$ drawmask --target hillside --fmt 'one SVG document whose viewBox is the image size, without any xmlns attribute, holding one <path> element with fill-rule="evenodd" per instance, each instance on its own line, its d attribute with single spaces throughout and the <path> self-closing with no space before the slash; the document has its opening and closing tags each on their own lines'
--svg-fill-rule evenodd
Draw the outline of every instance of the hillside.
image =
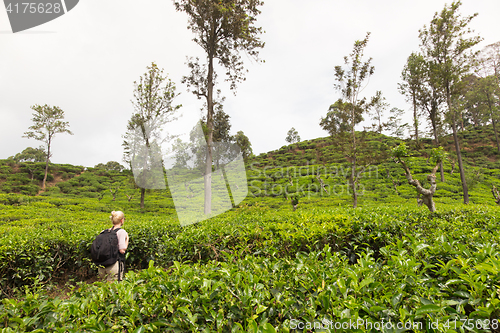
<svg viewBox="0 0 500 333">
<path fill-rule="evenodd" d="M 283 146 L 279 149 L 258 155 L 249 159 L 249 164 L 253 163 L 259 167 L 272 166 L 283 166 L 283 164 L 295 166 L 319 164 L 332 163 L 344 163 L 345 159 L 336 142 L 330 137 L 317 138 Z M 496 168 L 500 168 L 500 155 L 497 149 L 493 129 L 491 125 L 473 128 L 467 131 L 459 132 L 458 136 L 460 143 L 463 157 L 468 165 L 486 167 L 491 169 Z M 367 148 L 379 147 L 383 149 L 389 149 L 404 141 L 412 148 L 413 154 L 415 156 L 427 157 L 428 151 L 435 146 L 432 139 L 424 138 L 420 140 L 420 147 L 416 147 L 414 140 L 404 140 L 372 132 L 366 132 Z M 450 154 L 452 159 L 456 154 L 452 134 L 440 138 L 440 145 Z M 362 148 L 361 152 L 362 154 L 367 150 Z M 359 131 L 356 136 L 362 136 Z"/>
<path fill-rule="evenodd" d="M 281 198 L 281 200 L 270 202 L 272 206 L 288 205 L 285 200 L 292 194 L 300 194 L 302 204 L 318 204 L 318 199 L 327 199 L 325 205 L 350 205 L 351 197 L 348 186 L 349 164 L 336 143 L 330 136 L 284 146 L 277 150 L 251 157 L 247 161 L 247 176 L 249 187 L 249 195 L 243 204 L 253 204 L 266 198 Z M 34 163 L 28 162 L 16 164 L 9 160 L 0 160 L 0 193 L 17 193 L 31 196 L 36 195 L 62 197 L 80 197 L 93 198 L 97 201 L 114 201 L 117 196 L 132 203 L 137 202 L 139 197 L 139 190 L 135 184 L 131 170 L 118 171 L 101 168 L 87 168 L 63 164 L 50 164 L 47 191 L 41 192 L 41 181 L 43 177 L 44 163 Z M 357 135 L 366 135 L 366 145 L 361 148 L 360 156 L 375 151 L 384 158 L 369 167 L 363 175 L 360 185 L 360 204 L 368 204 L 386 202 L 408 202 L 417 197 L 414 188 L 408 185 L 401 167 L 390 159 L 390 149 L 404 140 L 371 132 Z M 494 204 L 491 189 L 493 185 L 500 187 L 500 161 L 491 126 L 459 133 L 467 180 L 472 203 Z M 460 178 L 454 164 L 456 160 L 452 137 L 446 136 L 441 140 L 449 157 L 444 164 L 445 182 L 438 182 L 438 189 L 435 196 L 437 202 L 458 202 L 461 198 Z M 431 167 L 427 161 L 433 142 L 429 139 L 422 139 L 418 148 L 412 140 L 405 140 L 413 155 L 412 174 L 424 184 Z M 167 190 L 162 196 L 171 197 Z M 174 206 L 170 197 L 168 206 Z M 320 182 L 326 187 L 321 189 Z"/>
<path fill-rule="evenodd" d="M 251 192 L 257 197 L 274 197 L 283 196 L 284 192 L 291 193 L 301 192 L 304 204 L 312 204 L 339 205 L 348 204 L 352 201 L 347 184 L 351 166 L 338 147 L 337 143 L 329 137 L 325 137 L 284 146 L 277 150 L 255 156 L 248 160 L 248 172 Z M 368 204 L 384 202 L 391 203 L 402 203 L 414 200 L 416 196 L 414 188 L 407 184 L 402 168 L 390 159 L 390 149 L 404 141 L 411 148 L 413 176 L 426 186 L 426 177 L 432 167 L 427 160 L 434 144 L 432 139 L 421 139 L 418 148 L 413 140 L 402 140 L 370 132 L 366 136 L 366 146 L 360 149 L 360 157 L 375 150 L 381 155 L 385 155 L 384 159 L 368 167 L 361 180 L 361 203 Z M 494 204 L 491 188 L 500 184 L 500 155 L 497 150 L 491 125 L 483 128 L 477 128 L 458 133 L 465 167 L 466 178 L 472 203 Z M 444 182 L 438 181 L 435 197 L 437 202 L 460 202 L 462 194 L 461 182 L 456 163 L 456 155 L 452 137 L 448 135 L 441 139 L 442 145 L 449 155 L 444 164 Z M 318 198 L 329 198 L 325 203 L 319 203 Z M 320 184 L 322 180 L 327 191 L 321 189 Z M 316 177 L 319 171 L 321 180 Z"/>
<path fill-rule="evenodd" d="M 362 193 L 358 209 L 351 208 L 351 198 L 346 186 L 348 165 L 325 138 L 303 142 L 248 160 L 247 171 L 250 194 L 239 206 L 205 221 L 181 227 L 169 191 L 147 190 L 144 210 L 139 208 L 139 200 L 131 172 L 51 164 L 51 184 L 46 191 L 37 195 L 40 183 L 39 165 L 1 161 L 2 189 L 21 193 L 0 193 L 0 319 L 7 332 L 83 332 L 203 331 L 290 332 L 305 322 L 343 324 L 350 320 L 355 322 L 409 324 L 412 332 L 429 332 L 429 325 L 440 324 L 439 332 L 463 331 L 464 322 L 490 326 L 497 333 L 500 305 L 498 298 L 498 282 L 500 278 L 500 251 L 496 237 L 500 228 L 500 207 L 494 203 L 490 190 L 491 185 L 500 186 L 500 173 L 496 154 L 481 156 L 474 150 L 484 145 L 475 143 L 476 134 L 464 133 L 465 150 L 471 198 L 471 205 L 461 205 L 460 180 L 449 161 L 445 162 L 445 182 L 439 182 L 435 197 L 437 211 L 432 213 L 416 204 L 414 189 L 407 184 L 400 166 L 388 160 L 372 166 L 361 180 Z M 123 210 L 126 215 L 125 227 L 130 237 L 126 258 L 126 276 L 122 283 L 99 282 L 88 252 L 96 234 L 108 226 L 110 210 Z M 414 157 L 411 168 L 417 178 L 423 181 L 431 166 L 427 162 L 428 142 L 422 148 L 412 150 Z M 389 148 L 399 140 L 373 135 L 372 146 Z M 278 162 L 307 154 L 317 157 L 306 161 L 304 165 Z M 299 194 L 298 209 L 291 209 L 289 196 Z M 327 190 L 321 190 L 318 179 L 318 170 Z M 334 158 L 322 160 L 328 149 Z M 368 330 L 338 330 L 343 332 Z"/>
</svg>

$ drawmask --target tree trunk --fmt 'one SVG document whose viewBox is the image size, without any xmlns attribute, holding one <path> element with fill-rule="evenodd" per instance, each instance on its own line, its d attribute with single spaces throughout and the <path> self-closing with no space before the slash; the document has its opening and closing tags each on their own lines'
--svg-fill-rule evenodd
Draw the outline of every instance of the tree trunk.
<svg viewBox="0 0 500 333">
<path fill-rule="evenodd" d="M 464 113 L 460 112 L 460 116 L 461 128 L 461 132 L 463 132 L 465 128 L 463 127 L 465 127 L 464 124 L 463 114 Z"/>
<path fill-rule="evenodd" d="M 211 185 L 212 181 L 211 177 L 212 171 L 212 156 L 213 134 L 213 67 L 213 56 L 209 54 L 208 67 L 208 75 L 207 79 L 208 83 L 207 96 L 207 127 L 208 131 L 207 140 L 207 148 L 206 163 L 204 179 L 204 214 L 208 216 L 211 212 Z"/>
<path fill-rule="evenodd" d="M 48 168 L 49 160 L 48 157 L 46 161 L 45 172 L 42 185 L 42 190 L 45 190 L 46 186 L 46 181 L 48 173 Z"/>
<path fill-rule="evenodd" d="M 145 187 L 141 187 L 141 193 L 140 206 L 142 210 L 144 208 L 145 194 L 146 178 L 147 162 L 147 158 L 144 158 L 143 169 L 142 175 L 141 175 L 143 182 L 142 186 L 143 185 Z M 142 125 L 141 123 L 141 128 L 142 134 L 145 140 L 148 154 L 150 153 L 150 147 L 149 138 L 146 134 L 146 130 L 143 123 Z"/>
<path fill-rule="evenodd" d="M 439 146 L 439 139 L 437 119 L 438 113 L 438 99 L 436 96 L 436 92 L 434 87 L 432 90 L 432 98 L 430 102 L 430 109 L 426 106 L 432 126 L 435 143 L 436 148 L 440 147 Z M 443 164 L 441 161 L 440 166 L 440 178 L 441 182 L 445 182 L 444 175 L 444 171 Z"/>
<path fill-rule="evenodd" d="M 497 190 L 495 186 L 493 186 L 492 191 L 492 193 L 494 197 L 495 201 L 498 204 L 496 205 L 500 205 L 500 194 L 498 190 Z"/>
<path fill-rule="evenodd" d="M 140 206 L 143 210 L 144 206 L 145 192 L 145 188 L 141 188 L 141 193 Z"/>
<path fill-rule="evenodd" d="M 417 148 L 419 145 L 419 138 L 418 125 L 417 108 L 417 104 L 415 95 L 413 92 L 413 101 L 414 115 L 413 113 L 414 120 L 415 136 Z"/>
<path fill-rule="evenodd" d="M 50 151 L 51 139 L 49 135 L 49 137 L 47 149 L 47 156 L 46 161 L 45 172 L 42 185 L 42 190 L 45 190 L 46 186 L 46 181 L 48 173 L 48 168 L 50 155 Z"/>
<path fill-rule="evenodd" d="M 489 107 L 490 115 L 494 132 L 495 136 L 496 143 L 498 152 L 500 153 L 500 146 L 498 134 L 496 128 L 496 122 L 492 108 L 492 102 L 487 94 L 488 109 Z"/>
<path fill-rule="evenodd" d="M 356 169 L 356 157 L 355 154 L 352 162 L 351 173 L 351 185 L 350 183 L 353 193 L 352 192 L 353 198 L 353 208 L 357 208 L 357 198 L 358 196 L 356 186 L 356 175 L 355 177 Z"/>
<path fill-rule="evenodd" d="M 439 146 L 439 139 L 437 131 L 437 125 L 435 117 L 436 116 L 432 117 L 431 115 L 431 120 L 433 131 L 435 143 L 436 148 L 440 147 Z M 440 166 L 440 174 L 441 182 L 443 182 L 445 181 L 444 176 L 444 171 L 443 164 L 441 161 Z"/>
<path fill-rule="evenodd" d="M 462 184 L 464 204 L 469 204 L 469 199 L 468 188 L 466 182 L 464 170 L 462 160 L 460 147 L 457 134 L 456 117 L 455 111 L 451 108 L 451 100 L 449 92 L 447 94 L 447 101 L 449 112 L 451 112 L 452 118 L 452 123 L 453 137 L 455 145 L 456 151 L 459 170 Z"/>
<path fill-rule="evenodd" d="M 435 204 L 433 200 L 433 195 L 422 195 L 422 203 L 426 205 L 428 208 L 431 213 L 432 211 L 432 213 L 436 211 Z M 435 184 L 435 176 L 433 180 Z"/>
<path fill-rule="evenodd" d="M 351 185 L 353 193 L 352 192 L 353 198 L 353 208 L 357 208 L 357 199 L 356 178 L 355 179 L 356 169 L 357 156 L 356 145 L 355 126 L 354 122 L 355 116 L 354 103 L 352 103 L 353 106 L 351 118 L 352 120 L 352 135 L 353 149 L 351 165 Z"/>
<path fill-rule="evenodd" d="M 439 165 L 438 163 L 432 171 L 427 177 L 427 178 L 431 185 L 429 189 L 423 188 L 419 181 L 415 179 L 413 179 L 410 171 L 407 165 L 399 157 L 398 160 L 400 164 L 401 164 L 405 172 L 405 176 L 407 179 L 408 183 L 416 188 L 418 201 L 417 201 L 419 206 L 425 204 L 431 212 L 435 212 L 436 208 L 435 209 L 435 204 L 433 200 L 433 196 L 437 188 L 435 174 Z M 419 198 L 422 197 L 422 199 Z"/>
<path fill-rule="evenodd" d="M 498 134 L 496 127 L 496 122 L 494 118 L 492 116 L 492 123 L 494 131 L 497 147 L 498 152 L 500 153 L 500 146 Z"/>
</svg>

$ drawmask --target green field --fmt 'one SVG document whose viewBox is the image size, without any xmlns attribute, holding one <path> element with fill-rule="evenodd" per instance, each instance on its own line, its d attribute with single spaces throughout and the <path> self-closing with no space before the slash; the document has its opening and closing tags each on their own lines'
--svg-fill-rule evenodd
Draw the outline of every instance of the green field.
<svg viewBox="0 0 500 333">
<path fill-rule="evenodd" d="M 349 167 L 330 147 L 327 139 L 323 138 L 283 147 L 277 151 L 251 158 L 247 161 L 248 197 L 236 207 L 216 217 L 185 227 L 179 225 L 169 191 L 147 190 L 144 209 L 140 208 L 138 191 L 129 170 L 120 172 L 66 165 L 51 165 L 48 190 L 38 195 L 42 164 L 1 161 L 0 192 L 0 331 L 5 332 L 305 332 L 319 331 L 342 332 L 500 332 L 500 249 L 498 244 L 500 209 L 493 199 L 492 186 L 500 187 L 500 176 L 496 151 L 480 156 L 473 150 L 465 151 L 471 204 L 462 205 L 460 178 L 449 160 L 444 163 L 445 182 L 438 181 L 435 213 L 417 205 L 415 189 L 407 184 L 401 167 L 390 160 L 370 167 L 361 179 L 359 207 L 354 210 L 346 176 Z M 109 217 L 111 210 L 123 210 L 126 215 L 125 228 L 130 236 L 125 280 L 120 283 L 96 282 L 96 268 L 90 259 L 90 245 L 96 234 L 110 225 Z M 426 158 L 429 147 L 413 150 L 412 173 L 423 182 L 431 167 Z M 297 210 L 293 209 L 290 198 L 298 195 Z M 387 140 L 374 136 L 374 146 Z M 324 191 L 319 184 L 318 172 L 325 185 Z"/>
<path fill-rule="evenodd" d="M 87 200 L 42 198 L 3 207 L 2 212 L 1 274 L 4 292 L 14 292 L 16 298 L 3 298 L 0 319 L 5 332 L 24 331 L 96 332 L 109 331 L 133 332 L 152 331 L 244 331 L 263 332 L 284 331 L 310 323 L 318 325 L 328 320 L 337 325 L 362 319 L 366 325 L 384 322 L 412 324 L 414 328 L 439 323 L 440 331 L 445 331 L 445 324 L 468 325 L 471 318 L 475 325 L 490 323 L 500 314 L 499 296 L 500 254 L 497 239 L 500 223 L 500 207 L 480 205 L 452 206 L 444 204 L 434 215 L 422 208 L 408 205 L 359 208 L 310 207 L 292 212 L 290 207 L 270 208 L 261 204 L 245 205 L 212 219 L 181 229 L 167 213 L 128 213 L 126 227 L 131 239 L 127 262 L 129 271 L 121 284 L 73 282 L 70 292 L 54 296 L 55 281 L 71 275 L 74 281 L 90 278 L 95 272 L 88 255 L 89 245 L 96 233 L 106 226 L 108 203 L 92 204 Z M 31 287 L 14 291 L 5 288 L 27 282 Z"/>
</svg>

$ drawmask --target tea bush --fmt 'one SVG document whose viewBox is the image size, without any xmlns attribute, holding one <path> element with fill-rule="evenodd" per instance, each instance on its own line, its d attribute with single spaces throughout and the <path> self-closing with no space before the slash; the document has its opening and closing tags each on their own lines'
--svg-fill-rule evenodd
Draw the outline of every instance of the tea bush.
<svg viewBox="0 0 500 333">
<path fill-rule="evenodd" d="M 151 260 L 146 270 L 128 273 L 124 281 L 118 284 L 97 283 L 93 285 L 79 284 L 67 300 L 53 299 L 28 290 L 21 301 L 4 299 L 0 308 L 0 320 L 9 330 L 24 331 L 119 331 L 140 332 L 148 330 L 182 331 L 289 332 L 299 328 L 325 327 L 344 332 L 377 331 L 391 332 L 396 330 L 385 329 L 379 330 L 366 328 L 388 323 L 384 327 L 410 327 L 412 332 L 428 332 L 432 326 L 434 332 L 471 331 L 475 332 L 494 331 L 499 327 L 498 317 L 500 308 L 497 282 L 500 277 L 499 248 L 493 244 L 485 244 L 473 252 L 457 242 L 450 242 L 445 236 L 438 236 L 432 246 L 412 237 L 394 241 L 382 248 L 378 260 L 370 250 L 360 252 L 356 262 L 352 263 L 339 253 L 327 247 L 307 253 L 299 252 L 290 258 L 262 257 L 241 254 L 226 261 L 210 261 L 206 263 L 180 263 L 176 261 L 166 270 L 154 266 Z"/>
</svg>

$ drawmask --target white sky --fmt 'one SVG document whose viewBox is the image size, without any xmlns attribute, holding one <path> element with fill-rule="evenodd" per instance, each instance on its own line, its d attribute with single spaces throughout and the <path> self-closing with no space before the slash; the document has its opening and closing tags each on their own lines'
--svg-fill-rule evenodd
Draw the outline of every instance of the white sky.
<svg viewBox="0 0 500 333">
<path fill-rule="evenodd" d="M 154 60 L 176 84 L 183 115 L 179 127 L 188 131 L 200 116 L 202 103 L 180 82 L 183 75 L 189 74 L 185 61 L 187 56 L 203 56 L 187 27 L 187 15 L 175 11 L 171 0 L 82 0 L 75 8 L 62 17 L 24 32 L 12 34 L 4 6 L 0 8 L 0 159 L 12 156 L 29 146 L 38 147 L 41 142 L 21 137 L 32 123 L 30 106 L 36 104 L 56 105 L 63 109 L 74 135 L 57 134 L 52 147 L 52 162 L 91 166 L 113 160 L 122 163 L 122 136 L 132 112 L 133 82 L 146 72 L 146 67 Z M 329 0 L 267 0 L 257 23 L 267 32 L 261 38 L 267 43 L 261 54 L 264 64 L 247 61 L 247 80 L 239 85 L 236 97 L 226 89 L 225 112 L 231 116 L 232 135 L 241 130 L 249 137 L 255 154 L 277 149 L 286 144 L 285 139 L 288 130 L 294 126 L 303 140 L 327 136 L 319 125 L 320 117 L 325 116 L 328 108 L 339 96 L 334 89 L 334 66 L 343 64 L 343 57 L 351 52 L 354 41 L 363 39 L 368 30 L 372 33 L 364 55 L 372 58 L 375 72 L 363 94 L 368 97 L 381 90 L 391 107 L 411 109 L 397 89 L 401 71 L 409 54 L 419 48 L 418 30 L 429 23 L 436 11 L 440 11 L 448 1 L 440 0 L 355 0 L 351 1 Z M 470 26 L 485 39 L 477 49 L 500 40 L 500 0 L 462 0 L 461 15 L 479 13 Z"/>
</svg>

